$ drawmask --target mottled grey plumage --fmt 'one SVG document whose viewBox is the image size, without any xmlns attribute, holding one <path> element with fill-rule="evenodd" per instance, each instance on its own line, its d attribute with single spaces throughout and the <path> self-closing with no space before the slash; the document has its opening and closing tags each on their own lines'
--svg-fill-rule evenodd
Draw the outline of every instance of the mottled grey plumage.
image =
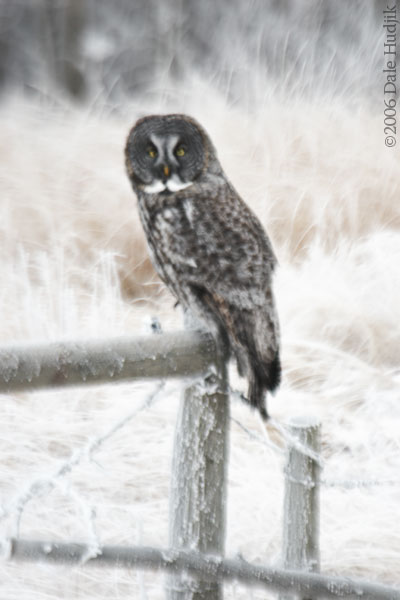
<svg viewBox="0 0 400 600">
<path fill-rule="evenodd" d="M 236 358 L 240 375 L 247 377 L 249 383 L 248 402 L 259 409 L 261 415 L 266 418 L 265 392 L 276 388 L 280 383 L 279 328 L 271 286 L 271 279 L 276 261 L 270 242 L 259 221 L 230 184 L 221 167 L 210 139 L 201 126 L 194 120 L 184 115 L 147 116 L 137 122 L 130 132 L 125 150 L 127 171 L 138 200 L 139 210 L 153 262 L 160 276 L 185 309 L 189 310 L 203 322 L 207 328 L 218 332 Z"/>
</svg>

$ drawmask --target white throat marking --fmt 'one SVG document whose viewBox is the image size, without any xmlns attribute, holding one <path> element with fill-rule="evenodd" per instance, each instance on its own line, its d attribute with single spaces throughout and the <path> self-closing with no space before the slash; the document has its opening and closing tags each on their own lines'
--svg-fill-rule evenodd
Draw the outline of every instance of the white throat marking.
<svg viewBox="0 0 400 600">
<path fill-rule="evenodd" d="M 166 190 L 166 189 L 171 192 L 176 192 L 184 189 L 192 185 L 192 182 L 186 182 L 188 183 L 181 182 L 179 178 L 174 175 L 165 183 L 159 180 L 155 180 L 150 184 L 147 185 L 143 188 L 146 193 L 151 194 L 160 193 Z"/>
</svg>

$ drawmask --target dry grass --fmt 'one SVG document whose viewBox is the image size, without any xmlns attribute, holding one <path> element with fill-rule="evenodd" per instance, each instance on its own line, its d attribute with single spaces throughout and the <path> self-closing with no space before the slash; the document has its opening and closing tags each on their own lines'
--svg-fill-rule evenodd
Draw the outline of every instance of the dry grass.
<svg viewBox="0 0 400 600">
<path fill-rule="evenodd" d="M 400 165 L 398 151 L 384 148 L 381 117 L 364 110 L 351 111 L 340 105 L 280 104 L 272 98 L 259 111 L 251 115 L 226 106 L 225 99 L 210 95 L 203 104 L 186 95 L 175 108 L 195 115 L 210 132 L 229 177 L 263 221 L 273 240 L 281 264 L 275 285 L 283 333 L 284 381 L 280 392 L 270 403 L 271 414 L 284 421 L 296 414 L 312 413 L 323 421 L 324 479 L 331 481 L 397 480 L 395 485 L 322 488 L 322 564 L 326 572 L 361 576 L 399 584 L 400 532 L 397 523 L 400 488 L 399 394 L 400 302 Z M 0 172 L 1 182 L 0 227 L 2 342 L 114 335 L 147 331 L 150 315 L 159 314 L 165 328 L 178 326 L 180 318 L 168 293 L 162 290 L 149 263 L 133 196 L 124 172 L 122 148 L 129 127 L 143 109 L 133 106 L 122 117 L 100 116 L 90 111 L 44 111 L 15 100 L 1 109 Z M 21 536 L 92 541 L 96 534 L 102 543 L 167 544 L 169 464 L 178 391 L 174 384 L 155 406 L 134 418 L 99 451 L 95 462 L 85 460 L 51 491 L 26 505 L 20 525 Z M 61 462 L 138 407 L 148 386 L 120 386 L 2 397 L 1 476 L 2 536 L 15 534 L 18 499 L 32 482 L 53 477 Z M 232 425 L 227 553 L 241 552 L 246 559 L 268 563 L 279 560 L 282 499 L 282 455 L 262 446 Z M 126 572 L 2 565 L 0 589 L 2 597 L 45 598 L 162 598 L 162 578 Z M 258 421 L 244 406 L 233 403 L 234 416 L 258 432 Z M 227 586 L 227 598 L 249 598 L 239 586 Z M 169 110 L 161 101 L 155 110 Z M 266 596 L 254 591 L 254 599 Z"/>
</svg>

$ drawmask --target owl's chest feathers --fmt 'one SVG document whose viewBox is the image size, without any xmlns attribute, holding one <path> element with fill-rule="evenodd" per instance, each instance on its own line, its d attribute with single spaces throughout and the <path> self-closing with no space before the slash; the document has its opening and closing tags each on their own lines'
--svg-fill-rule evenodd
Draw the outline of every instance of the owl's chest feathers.
<svg viewBox="0 0 400 600">
<path fill-rule="evenodd" d="M 154 261 L 156 265 L 172 263 L 176 266 L 180 264 L 195 269 L 197 265 L 192 255 L 196 254 L 197 243 L 195 198 L 176 194 L 170 195 L 157 194 L 159 195 L 147 195 L 139 200 L 140 215 Z"/>
<path fill-rule="evenodd" d="M 194 204 L 195 200 L 190 197 L 180 197 L 176 195 L 159 195 L 148 196 L 145 200 L 140 203 L 142 221 L 148 236 L 153 237 L 166 236 L 175 238 L 182 236 L 189 236 L 195 233 L 194 213 L 195 209 Z"/>
</svg>

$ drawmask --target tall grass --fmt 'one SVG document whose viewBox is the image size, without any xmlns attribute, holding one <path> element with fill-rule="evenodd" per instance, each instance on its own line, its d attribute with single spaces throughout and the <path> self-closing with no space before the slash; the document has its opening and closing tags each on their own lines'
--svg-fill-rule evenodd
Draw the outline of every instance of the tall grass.
<svg viewBox="0 0 400 600">
<path fill-rule="evenodd" d="M 124 172 L 123 147 L 128 130 L 137 117 L 146 112 L 184 111 L 199 119 L 212 136 L 228 176 L 261 219 L 273 241 L 280 265 L 274 284 L 282 327 L 283 383 L 276 397 L 270 399 L 270 413 L 284 422 L 296 414 L 315 413 L 323 422 L 322 567 L 325 572 L 359 576 L 399 584 L 400 404 L 400 166 L 398 150 L 384 147 L 381 114 L 366 102 L 353 102 L 345 94 L 285 97 L 272 85 L 260 84 L 254 101 L 235 102 L 195 75 L 176 87 L 160 75 L 157 90 L 143 101 L 120 102 L 116 110 L 105 102 L 48 109 L 46 100 L 34 103 L 12 95 L 0 107 L 0 302 L 2 343 L 109 336 L 150 332 L 150 317 L 158 315 L 164 329 L 180 327 L 181 316 L 150 265 L 133 195 Z M 151 408 L 140 412 L 103 445 L 92 458 L 84 453 L 79 464 L 63 478 L 56 477 L 62 463 L 137 409 L 150 389 L 147 383 L 2 396 L 0 513 L 1 538 L 18 533 L 23 537 L 78 540 L 92 543 L 167 544 L 169 467 L 179 384 L 169 385 Z M 232 423 L 229 481 L 227 554 L 241 553 L 248 560 L 271 564 L 280 560 L 281 534 L 283 443 L 277 432 L 268 429 L 276 451 L 249 437 L 238 425 Z M 163 598 L 162 578 L 130 572 L 13 565 L 1 564 L 0 593 L 3 598 Z M 233 401 L 233 416 L 259 435 L 259 421 L 246 407 Z M 226 598 L 249 598 L 249 593 L 234 583 L 226 587 Z M 20 511 L 27 491 L 37 490 Z M 252 598 L 267 598 L 266 594 L 254 590 Z M 232 371 L 233 386 L 243 384 Z"/>
</svg>

